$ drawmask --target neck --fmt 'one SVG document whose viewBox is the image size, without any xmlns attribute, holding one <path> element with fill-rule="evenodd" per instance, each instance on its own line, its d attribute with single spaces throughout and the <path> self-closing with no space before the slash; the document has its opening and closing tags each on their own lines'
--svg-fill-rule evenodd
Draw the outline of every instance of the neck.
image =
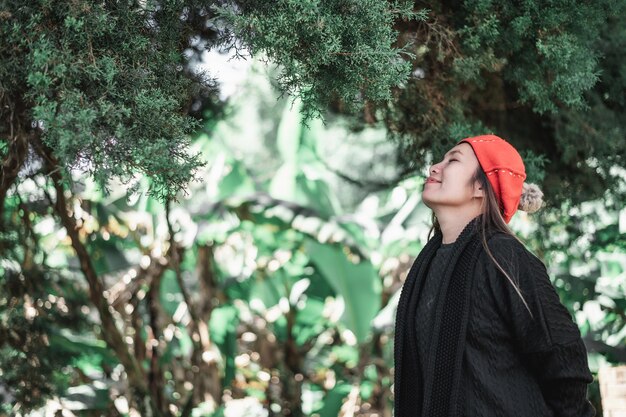
<svg viewBox="0 0 626 417">
<path fill-rule="evenodd" d="M 462 213 L 443 210 L 437 210 L 435 212 L 442 234 L 442 244 L 449 244 L 455 242 L 463 230 L 468 224 L 471 221 L 478 216 L 481 212 L 473 211 L 466 211 Z"/>
</svg>

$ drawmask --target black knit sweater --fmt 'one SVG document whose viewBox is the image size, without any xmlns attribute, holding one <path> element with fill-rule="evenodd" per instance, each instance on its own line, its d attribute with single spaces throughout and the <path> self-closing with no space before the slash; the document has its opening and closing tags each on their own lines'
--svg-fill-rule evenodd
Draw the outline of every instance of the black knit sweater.
<svg viewBox="0 0 626 417">
<path fill-rule="evenodd" d="M 442 244 L 437 250 L 429 267 L 423 287 L 419 294 L 419 298 L 417 302 L 415 318 L 415 328 L 417 351 L 419 363 L 427 363 L 428 351 L 433 334 L 434 326 L 433 321 L 429 319 L 435 310 L 438 294 L 441 287 L 442 279 L 449 263 L 448 260 L 454 245 L 452 244 Z M 422 377 L 425 371 L 422 366 L 420 370 Z"/>
<path fill-rule="evenodd" d="M 442 240 L 439 232 L 427 244 L 412 267 L 402 291 L 396 316 L 394 401 L 396 417 L 503 416 L 533 417 L 537 416 L 590 417 L 596 413 L 586 398 L 586 386 L 592 379 L 588 368 L 586 352 L 577 327 L 561 303 L 549 279 L 544 264 L 511 236 L 499 234 L 490 237 L 488 244 L 495 258 L 516 281 L 530 310 L 532 317 L 513 286 L 495 266 L 482 247 L 477 231 L 475 218 L 464 230 L 454 244 L 438 295 L 434 312 L 428 319 L 433 325 L 429 351 L 426 362 L 417 353 L 415 324 L 418 301 L 430 263 Z"/>
</svg>

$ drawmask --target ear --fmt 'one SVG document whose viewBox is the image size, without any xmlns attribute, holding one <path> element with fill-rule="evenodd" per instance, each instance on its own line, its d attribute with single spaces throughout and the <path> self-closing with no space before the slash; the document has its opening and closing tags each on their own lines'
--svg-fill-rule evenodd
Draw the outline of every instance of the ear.
<svg viewBox="0 0 626 417">
<path fill-rule="evenodd" d="M 475 181 L 474 184 L 472 197 L 475 198 L 484 198 L 485 196 L 485 191 L 481 185 L 479 181 Z"/>
</svg>

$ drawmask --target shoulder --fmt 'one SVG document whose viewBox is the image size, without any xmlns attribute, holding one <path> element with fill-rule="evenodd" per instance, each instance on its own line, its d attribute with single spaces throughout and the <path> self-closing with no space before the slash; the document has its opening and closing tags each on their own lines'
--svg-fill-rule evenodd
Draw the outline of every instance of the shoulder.
<svg viewBox="0 0 626 417">
<path fill-rule="evenodd" d="M 487 246 L 494 258 L 498 261 L 506 261 L 507 263 L 518 264 L 525 264 L 530 263 L 534 265 L 538 264 L 543 264 L 536 255 L 531 252 L 525 245 L 514 236 L 506 233 L 498 232 L 487 238 Z"/>
<path fill-rule="evenodd" d="M 497 232 L 487 238 L 487 243 L 490 250 L 494 253 L 525 253 L 529 252 L 525 245 L 512 235 L 505 233 L 501 232 Z"/>
<path fill-rule="evenodd" d="M 503 269 L 515 283 L 524 286 L 529 285 L 540 277 L 547 278 L 547 272 L 545 264 L 514 236 L 504 233 L 496 233 L 487 239 L 487 245 L 489 252 L 483 250 L 480 259 L 485 272 L 498 282 L 502 282 L 500 278 Z"/>
</svg>

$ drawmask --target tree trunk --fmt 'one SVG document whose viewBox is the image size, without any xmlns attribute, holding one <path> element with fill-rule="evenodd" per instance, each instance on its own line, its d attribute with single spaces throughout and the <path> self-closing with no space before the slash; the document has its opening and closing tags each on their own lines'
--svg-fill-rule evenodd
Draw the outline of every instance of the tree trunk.
<svg viewBox="0 0 626 417">
<path fill-rule="evenodd" d="M 18 134 L 8 139 L 8 150 L 7 155 L 2 162 L 0 172 L 0 222 L 2 221 L 4 213 L 4 202 L 9 189 L 17 177 L 27 157 L 29 147 L 27 134 Z"/>
<path fill-rule="evenodd" d="M 218 293 L 217 284 L 213 267 L 213 254 L 212 247 L 204 245 L 198 247 L 197 273 L 200 286 L 200 295 L 198 311 L 199 319 L 198 327 L 202 349 L 194 354 L 194 359 L 193 363 L 198 367 L 199 371 L 194 376 L 194 385 L 199 388 L 193 391 L 196 395 L 195 401 L 214 401 L 217 407 L 221 404 L 222 390 L 221 382 L 218 365 L 215 358 L 209 356 L 208 360 L 202 359 L 202 354 L 214 348 L 211 341 L 208 326 L 214 304 L 218 297 Z"/>
</svg>

